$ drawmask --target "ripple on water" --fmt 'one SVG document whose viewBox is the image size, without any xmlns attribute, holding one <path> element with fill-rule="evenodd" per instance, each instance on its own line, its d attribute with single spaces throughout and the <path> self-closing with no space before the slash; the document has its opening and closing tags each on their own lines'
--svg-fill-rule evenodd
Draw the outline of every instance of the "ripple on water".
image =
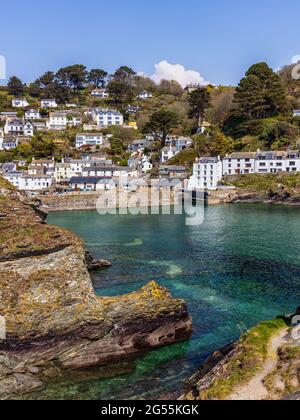
<svg viewBox="0 0 300 420">
<path fill-rule="evenodd" d="M 49 222 L 72 229 L 84 239 L 89 249 L 96 257 L 108 259 L 114 263 L 111 269 L 92 274 L 97 293 L 104 296 L 114 296 L 133 291 L 154 279 L 167 288 L 177 297 L 185 299 L 193 318 L 193 336 L 189 343 L 181 343 L 152 352 L 139 360 L 133 373 L 109 380 L 86 383 L 86 392 L 80 393 L 78 385 L 66 386 L 59 391 L 64 396 L 110 399 L 144 397 L 155 397 L 178 388 L 204 360 L 211 352 L 235 339 L 248 328 L 261 321 L 295 309 L 300 300 L 300 208 L 245 205 L 241 206 L 218 206 L 205 208 L 205 220 L 201 226 L 191 227 L 185 225 L 185 217 L 177 215 L 101 216 L 94 212 L 54 213 L 49 216 Z"/>
</svg>

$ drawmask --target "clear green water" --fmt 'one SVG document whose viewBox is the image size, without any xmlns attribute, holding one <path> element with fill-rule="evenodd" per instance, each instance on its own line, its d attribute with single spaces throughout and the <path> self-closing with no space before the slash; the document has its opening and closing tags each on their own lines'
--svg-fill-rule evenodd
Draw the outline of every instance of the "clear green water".
<svg viewBox="0 0 300 420">
<path fill-rule="evenodd" d="M 95 381 L 82 385 L 65 386 L 59 390 L 61 398 L 92 398 L 103 399 L 156 397 L 179 388 L 212 352 L 231 341 L 237 339 L 243 331 L 259 322 L 294 310 L 300 303 L 300 209 L 284 206 L 229 205 L 205 208 L 205 222 L 199 227 L 186 227 L 184 216 L 173 215 L 169 216 L 99 216 L 95 211 L 54 213 L 49 215 L 48 222 L 71 229 L 84 239 L 88 248 L 95 256 L 109 259 L 114 265 L 111 269 L 93 275 L 96 292 L 104 296 L 113 296 L 133 291 L 154 279 L 171 290 L 174 295 L 186 300 L 194 323 L 193 336 L 189 343 L 179 344 L 153 352 L 138 361 L 136 369 L 133 373 L 109 380 Z"/>
</svg>

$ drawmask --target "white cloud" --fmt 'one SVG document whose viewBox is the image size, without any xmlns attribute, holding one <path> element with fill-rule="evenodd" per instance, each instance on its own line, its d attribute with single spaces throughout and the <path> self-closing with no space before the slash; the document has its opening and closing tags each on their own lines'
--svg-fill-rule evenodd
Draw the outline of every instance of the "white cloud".
<svg viewBox="0 0 300 420">
<path fill-rule="evenodd" d="M 206 85 L 210 82 L 205 81 L 204 77 L 198 72 L 193 70 L 186 70 L 184 66 L 179 64 L 172 64 L 165 60 L 155 65 L 155 73 L 150 77 L 155 83 L 159 84 L 163 80 L 174 80 L 178 82 L 184 89 L 188 84 L 195 83 L 203 85 Z"/>
<path fill-rule="evenodd" d="M 294 64 L 296 64 L 300 62 L 300 55 L 295 55 L 292 59 L 291 63 Z"/>
</svg>

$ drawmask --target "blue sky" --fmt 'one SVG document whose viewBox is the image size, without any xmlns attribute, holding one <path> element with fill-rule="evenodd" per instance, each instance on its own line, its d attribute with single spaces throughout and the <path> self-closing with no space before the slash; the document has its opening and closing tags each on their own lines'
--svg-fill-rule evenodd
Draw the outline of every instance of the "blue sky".
<svg viewBox="0 0 300 420">
<path fill-rule="evenodd" d="M 209 0 L 129 0 L 125 1 L 121 0 L 54 0 L 42 2 L 38 0 L 16 0 L 12 3 L 4 2 L 0 9 L 1 22 L 0 29 L 0 55 L 5 56 L 7 63 L 7 76 L 17 75 L 27 82 L 35 79 L 46 70 L 54 70 L 69 64 L 82 63 L 89 67 L 99 67 L 111 72 L 120 65 L 130 65 L 136 70 L 150 75 L 154 73 L 154 64 L 166 60 L 170 63 L 181 64 L 187 69 L 197 70 L 205 79 L 214 83 L 234 84 L 239 80 L 247 68 L 255 62 L 266 61 L 275 69 L 291 61 L 292 57 L 300 53 L 300 0 Z"/>
</svg>

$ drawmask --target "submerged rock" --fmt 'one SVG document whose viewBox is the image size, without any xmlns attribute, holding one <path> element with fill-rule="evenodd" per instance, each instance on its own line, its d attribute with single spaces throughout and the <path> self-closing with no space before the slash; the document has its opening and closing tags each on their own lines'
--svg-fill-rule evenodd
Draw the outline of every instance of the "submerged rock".
<svg viewBox="0 0 300 420">
<path fill-rule="evenodd" d="M 174 299 L 168 291 L 153 282 L 136 292 L 125 296 L 110 298 L 97 297 L 94 292 L 87 267 L 91 268 L 86 253 L 83 242 L 74 234 L 64 229 L 44 224 L 44 215 L 26 198 L 0 182 L 1 192 L 0 201 L 0 310 L 2 331 L 0 329 L 0 398 L 13 398 L 14 396 L 42 388 L 52 378 L 63 377 L 65 372 L 73 370 L 108 366 L 104 375 L 108 374 L 110 365 L 140 356 L 149 349 L 156 348 L 190 338 L 192 323 L 185 304 L 182 300 Z M 106 261 L 98 262 L 102 267 L 110 265 Z"/>
</svg>

